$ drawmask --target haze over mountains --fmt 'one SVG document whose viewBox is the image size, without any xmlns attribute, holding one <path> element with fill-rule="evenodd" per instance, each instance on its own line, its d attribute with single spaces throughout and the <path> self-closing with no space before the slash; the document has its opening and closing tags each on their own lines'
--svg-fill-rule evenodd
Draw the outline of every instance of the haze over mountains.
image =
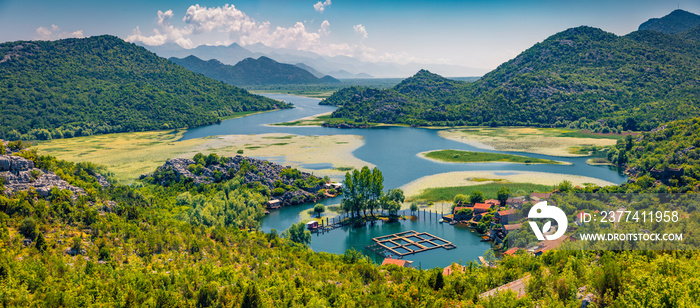
<svg viewBox="0 0 700 308">
<path fill-rule="evenodd" d="M 228 46 L 211 46 L 203 45 L 190 49 L 185 49 L 173 43 L 156 46 L 140 45 L 164 58 L 183 58 L 192 55 L 203 60 L 215 59 L 224 64 L 233 65 L 247 58 L 252 58 L 256 59 L 262 56 L 267 57 L 281 63 L 294 64 L 312 68 L 322 75 L 329 75 L 335 78 L 368 78 L 375 77 L 379 78 L 402 77 L 410 76 L 420 69 L 428 69 L 446 76 L 479 76 L 486 72 L 485 70 L 453 65 L 439 64 L 425 64 L 415 63 L 401 64 L 385 62 L 365 62 L 351 57 L 343 56 L 327 57 L 312 52 L 289 49 L 274 48 L 268 47 L 260 43 L 243 47 L 235 43 Z"/>
<path fill-rule="evenodd" d="M 263 56 L 257 59 L 247 58 L 239 62 L 233 66 L 224 64 L 219 61 L 214 59 L 207 61 L 202 60 L 194 56 L 189 56 L 183 59 L 172 57 L 169 60 L 192 71 L 229 84 L 239 86 L 268 85 L 311 84 L 341 83 L 340 81 L 327 75 L 319 78 L 308 71 L 295 65 L 280 63 Z"/>
<path fill-rule="evenodd" d="M 667 34 L 655 31 L 637 31 L 621 37 L 596 28 L 582 26 L 560 32 L 535 45 L 473 83 L 452 81 L 426 71 L 421 71 L 392 89 L 378 90 L 357 87 L 340 90 L 321 103 L 342 106 L 333 113 L 333 117 L 362 121 L 419 125 L 514 125 L 565 126 L 572 123 L 585 126 L 594 121 L 600 125 L 619 130 L 649 130 L 664 122 L 700 115 L 700 50 L 698 46 L 698 28 L 675 34 Z M 675 12 L 661 19 L 668 25 L 684 24 L 682 20 L 695 19 L 696 14 Z M 681 29 L 669 26 L 662 29 Z"/>
</svg>

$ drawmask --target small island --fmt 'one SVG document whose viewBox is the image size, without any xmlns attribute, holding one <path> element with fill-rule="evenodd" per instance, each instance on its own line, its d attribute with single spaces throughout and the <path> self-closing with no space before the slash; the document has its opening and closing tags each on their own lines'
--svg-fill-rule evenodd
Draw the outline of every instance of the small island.
<svg viewBox="0 0 700 308">
<path fill-rule="evenodd" d="M 562 162 L 546 159 L 535 158 L 517 155 L 496 153 L 478 152 L 455 150 L 446 149 L 420 153 L 419 156 L 441 162 L 456 163 L 472 163 L 495 162 L 523 163 L 526 164 L 566 164 Z"/>
</svg>

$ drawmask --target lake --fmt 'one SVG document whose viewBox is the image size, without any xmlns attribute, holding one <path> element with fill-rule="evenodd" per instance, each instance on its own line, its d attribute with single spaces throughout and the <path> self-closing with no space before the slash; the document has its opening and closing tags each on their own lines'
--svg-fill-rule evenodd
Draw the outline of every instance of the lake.
<svg viewBox="0 0 700 308">
<path fill-rule="evenodd" d="M 587 157 L 553 157 L 539 154 L 485 150 L 440 137 L 435 129 L 403 127 L 386 127 L 367 129 L 345 129 L 318 127 L 271 126 L 267 124 L 291 121 L 318 114 L 333 111 L 336 107 L 318 105 L 319 99 L 277 94 L 268 94 L 264 96 L 295 104 L 294 109 L 269 112 L 223 121 L 219 124 L 190 129 L 183 135 L 183 140 L 220 135 L 280 133 L 303 135 L 358 135 L 363 137 L 365 144 L 353 152 L 356 157 L 377 166 L 383 172 L 385 189 L 396 188 L 425 176 L 454 171 L 501 170 L 531 171 L 578 175 L 596 178 L 615 183 L 622 183 L 627 179 L 617 168 L 606 166 L 593 166 L 586 164 Z M 323 234 L 313 235 L 311 246 L 314 250 L 340 254 L 350 247 L 360 250 L 371 244 L 374 237 L 410 230 L 430 233 L 454 243 L 458 247 L 452 250 L 436 249 L 404 258 L 424 268 L 445 267 L 453 262 L 474 260 L 490 247 L 468 229 L 438 223 L 436 216 L 431 219 L 427 218 L 390 224 L 378 223 L 372 226 L 339 229 Z M 568 162 L 572 165 L 489 163 L 450 164 L 435 162 L 418 157 L 417 153 L 440 149 L 449 149 L 512 154 Z M 312 208 L 315 204 L 305 204 L 274 211 L 262 220 L 262 230 L 267 232 L 274 228 L 280 232 L 299 221 L 299 213 Z M 319 163 L 304 167 L 311 169 L 329 168 L 328 164 Z M 339 197 L 322 201 L 326 205 L 336 204 L 341 201 Z M 449 209 L 431 209 L 447 213 Z"/>
</svg>

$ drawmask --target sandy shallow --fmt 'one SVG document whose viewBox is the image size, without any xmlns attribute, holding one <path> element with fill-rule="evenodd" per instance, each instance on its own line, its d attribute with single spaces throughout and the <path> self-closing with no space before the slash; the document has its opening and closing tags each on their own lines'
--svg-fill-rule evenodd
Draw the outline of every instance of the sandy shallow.
<svg viewBox="0 0 700 308">
<path fill-rule="evenodd" d="M 614 183 L 594 178 L 582 176 L 565 174 L 538 172 L 500 170 L 498 171 L 460 171 L 444 173 L 423 177 L 406 184 L 401 187 L 407 197 L 412 197 L 420 194 L 423 190 L 428 188 L 449 187 L 478 185 L 488 183 L 485 179 L 499 179 L 514 183 L 529 183 L 545 185 L 556 185 L 565 180 L 570 180 L 575 187 L 577 185 L 582 186 L 587 183 L 591 183 L 600 186 L 615 185 Z M 469 179 L 479 178 L 481 181 L 473 181 Z"/>
<path fill-rule="evenodd" d="M 190 158 L 197 153 L 215 153 L 222 156 L 236 156 L 239 149 L 246 156 L 265 157 L 279 164 L 297 167 L 306 172 L 312 172 L 316 175 L 339 178 L 346 172 L 334 169 L 341 167 L 361 168 L 366 165 L 370 167 L 375 166 L 353 156 L 352 152 L 364 144 L 363 137 L 354 135 L 304 136 L 285 134 L 231 135 L 201 138 L 179 141 L 183 132 L 167 131 L 148 132 L 113 134 L 53 140 L 39 143 L 36 147 L 41 155 L 52 155 L 65 160 L 76 162 L 93 162 L 107 167 L 121 183 L 130 183 L 142 174 L 149 173 L 169 159 L 180 157 Z M 301 167 L 307 164 L 331 164 L 324 169 L 316 170 Z"/>
<path fill-rule="evenodd" d="M 326 175 L 338 177 L 346 172 L 333 169 L 307 169 L 302 165 L 311 164 L 332 164 L 332 168 L 348 167 L 360 169 L 364 166 L 375 167 L 374 165 L 357 158 L 351 153 L 364 144 L 363 137 L 356 135 L 303 136 L 279 133 L 281 134 L 239 135 L 227 135 L 214 138 L 197 147 L 193 148 L 193 152 L 214 152 L 231 156 L 236 155 L 236 150 L 243 149 L 245 156 L 264 157 L 277 163 L 294 167 L 307 172 L 312 172 L 317 175 Z"/>
<path fill-rule="evenodd" d="M 524 152 L 564 157 L 570 157 L 587 156 L 569 153 L 569 149 L 573 147 L 592 146 L 608 146 L 617 144 L 615 139 L 609 139 L 562 137 L 553 136 L 551 132 L 545 130 L 534 128 L 500 128 L 496 129 L 480 128 L 467 130 L 461 129 L 440 130 L 438 133 L 441 137 L 466 144 L 483 149 Z"/>
</svg>

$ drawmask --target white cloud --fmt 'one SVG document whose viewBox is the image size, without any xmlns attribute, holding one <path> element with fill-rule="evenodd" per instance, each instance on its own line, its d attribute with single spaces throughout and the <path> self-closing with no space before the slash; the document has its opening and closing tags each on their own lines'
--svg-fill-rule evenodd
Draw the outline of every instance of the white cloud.
<svg viewBox="0 0 700 308">
<path fill-rule="evenodd" d="M 326 0 L 325 2 L 321 2 L 321 1 L 318 2 L 313 6 L 316 11 L 322 13 L 324 12 L 325 8 L 330 6 L 331 4 L 331 0 Z"/>
<path fill-rule="evenodd" d="M 154 29 L 153 34 L 149 36 L 143 35 L 138 26 L 134 30 L 132 35 L 127 37 L 125 41 L 134 42 L 140 41 L 147 45 L 153 46 L 156 45 L 161 45 L 168 42 L 173 42 L 185 48 L 189 48 L 193 47 L 192 41 L 184 36 L 190 35 L 193 31 L 191 27 L 177 28 L 170 24 L 170 20 L 173 16 L 172 9 L 164 12 L 158 10 L 158 20 Z"/>
<path fill-rule="evenodd" d="M 330 33 L 330 29 L 329 31 L 330 25 L 330 23 L 326 20 L 324 20 L 321 25 L 321 28 L 319 29 L 319 33 L 323 35 L 329 35 Z"/>
<path fill-rule="evenodd" d="M 353 29 L 358 33 L 365 39 L 368 37 L 368 34 L 365 27 L 361 24 L 359 24 L 354 26 L 353 25 Z"/>
<path fill-rule="evenodd" d="M 43 26 L 36 29 L 36 39 L 41 40 L 52 40 L 70 38 L 84 38 L 83 30 L 79 30 L 72 32 L 66 32 L 62 31 L 58 26 L 52 24 L 50 28 L 43 27 Z"/>
<path fill-rule="evenodd" d="M 148 45 L 160 45 L 174 42 L 185 48 L 195 47 L 191 39 L 196 38 L 202 41 L 204 37 L 210 37 L 212 33 L 220 33 L 226 35 L 227 39 L 217 38 L 212 41 L 219 45 L 227 45 L 236 42 L 244 46 L 259 43 L 275 48 L 284 48 L 309 51 L 326 56 L 349 56 L 370 61 L 384 61 L 388 60 L 407 61 L 412 59 L 405 54 L 378 53 L 375 49 L 359 44 L 338 43 L 334 44 L 325 42 L 321 39 L 330 35 L 330 23 L 327 19 L 323 21 L 318 29 L 308 29 L 304 22 L 297 22 L 289 27 L 273 27 L 269 21 L 258 21 L 232 5 L 227 4 L 219 7 L 206 7 L 198 5 L 189 6 L 182 20 L 183 24 L 180 28 L 173 26 L 170 22 L 174 16 L 172 11 L 158 11 L 158 19 L 151 35 L 144 35 L 138 26 L 126 40 L 132 42 L 140 41 Z M 367 32 L 364 26 L 359 24 L 353 27 L 362 37 L 367 38 Z M 330 1 L 325 1 L 326 5 L 330 5 Z"/>
</svg>

